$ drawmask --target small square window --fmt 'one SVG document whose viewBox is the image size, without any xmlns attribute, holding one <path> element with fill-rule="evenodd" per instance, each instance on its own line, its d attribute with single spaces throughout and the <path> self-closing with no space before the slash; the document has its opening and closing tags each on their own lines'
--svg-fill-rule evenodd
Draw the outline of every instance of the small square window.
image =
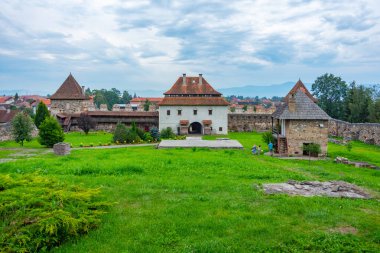
<svg viewBox="0 0 380 253">
<path fill-rule="evenodd" d="M 197 115 L 197 110 L 193 110 L 193 114 L 196 115 Z"/>
<path fill-rule="evenodd" d="M 170 115 L 170 110 L 167 110 L 167 115 Z"/>
<path fill-rule="evenodd" d="M 210 116 L 211 114 L 212 116 L 213 111 L 212 110 L 208 110 Z"/>
<path fill-rule="evenodd" d="M 219 131 L 223 131 L 223 128 L 221 127 L 219 127 Z"/>
<path fill-rule="evenodd" d="M 178 110 L 178 115 L 182 115 L 182 110 Z"/>
</svg>

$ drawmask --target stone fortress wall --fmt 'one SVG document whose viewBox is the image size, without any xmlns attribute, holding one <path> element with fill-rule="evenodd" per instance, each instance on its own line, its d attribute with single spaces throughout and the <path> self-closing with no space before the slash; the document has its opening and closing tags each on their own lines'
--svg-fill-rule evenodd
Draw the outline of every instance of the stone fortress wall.
<svg viewBox="0 0 380 253">
<path fill-rule="evenodd" d="M 256 131 L 260 132 L 267 131 L 271 130 L 271 125 L 272 123 L 271 118 L 271 114 L 264 114 L 244 113 L 229 113 L 228 116 L 228 130 L 232 132 L 247 132 Z"/>
<path fill-rule="evenodd" d="M 342 137 L 346 140 L 358 140 L 370 144 L 380 145 L 380 123 L 351 123 L 334 119 L 329 120 L 329 135 L 340 137 Z"/>
</svg>

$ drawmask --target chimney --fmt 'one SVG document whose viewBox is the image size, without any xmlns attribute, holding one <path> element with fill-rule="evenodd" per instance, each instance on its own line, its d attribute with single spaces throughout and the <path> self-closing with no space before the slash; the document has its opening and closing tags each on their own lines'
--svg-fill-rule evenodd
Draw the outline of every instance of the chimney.
<svg viewBox="0 0 380 253">
<path fill-rule="evenodd" d="M 82 86 L 82 94 L 85 95 L 85 86 Z"/>
<path fill-rule="evenodd" d="M 202 85 L 203 83 L 203 81 L 202 74 L 199 74 L 199 85 Z"/>
<path fill-rule="evenodd" d="M 294 112 L 296 111 L 296 107 L 295 94 L 291 94 L 288 100 L 288 104 L 289 112 Z"/>
<path fill-rule="evenodd" d="M 182 84 L 185 85 L 186 85 L 186 75 L 184 72 L 183 76 L 183 80 Z"/>
</svg>

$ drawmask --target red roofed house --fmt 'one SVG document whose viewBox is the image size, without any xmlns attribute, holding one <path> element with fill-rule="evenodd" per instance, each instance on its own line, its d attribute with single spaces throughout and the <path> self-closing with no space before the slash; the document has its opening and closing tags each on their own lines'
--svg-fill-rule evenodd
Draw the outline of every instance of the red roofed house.
<svg viewBox="0 0 380 253">
<path fill-rule="evenodd" d="M 188 77 L 183 73 L 183 77 L 179 77 L 172 87 L 168 91 L 164 93 L 165 96 L 159 104 L 159 126 L 160 130 L 170 127 L 179 134 L 228 134 L 228 108 L 229 104 L 222 96 L 222 94 L 217 91 L 199 74 L 199 77 Z"/>
<path fill-rule="evenodd" d="M 85 96 L 85 91 L 84 86 L 81 87 L 72 75 L 71 73 L 64 82 L 54 94 L 50 97 L 51 101 L 51 105 L 50 110 L 52 114 L 65 113 L 79 113 L 85 111 L 90 111 L 95 110 L 94 104 L 89 98 Z"/>
</svg>

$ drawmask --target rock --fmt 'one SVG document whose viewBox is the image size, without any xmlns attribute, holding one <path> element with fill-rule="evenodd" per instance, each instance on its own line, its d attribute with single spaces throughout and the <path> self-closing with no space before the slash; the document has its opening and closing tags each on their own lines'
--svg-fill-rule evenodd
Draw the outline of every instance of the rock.
<svg viewBox="0 0 380 253">
<path fill-rule="evenodd" d="M 70 154 L 71 148 L 70 149 L 70 145 L 69 143 L 65 143 L 61 142 L 62 143 L 58 143 L 54 144 L 53 149 L 55 154 L 58 155 L 66 155 Z"/>
<path fill-rule="evenodd" d="M 286 194 L 290 195 L 313 196 L 323 196 L 334 197 L 357 198 L 366 199 L 370 198 L 370 195 L 360 188 L 355 185 L 342 181 L 332 181 L 326 182 L 310 181 L 298 182 L 290 179 L 287 183 L 265 184 L 263 186 L 264 191 L 268 194 Z"/>
</svg>

